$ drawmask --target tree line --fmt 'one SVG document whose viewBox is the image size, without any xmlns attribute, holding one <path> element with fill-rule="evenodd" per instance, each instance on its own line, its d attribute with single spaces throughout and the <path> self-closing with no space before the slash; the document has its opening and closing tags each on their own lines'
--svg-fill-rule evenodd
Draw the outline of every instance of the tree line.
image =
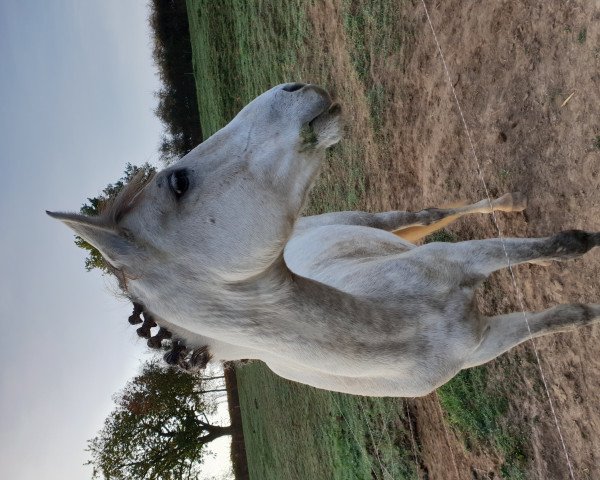
<svg viewBox="0 0 600 480">
<path fill-rule="evenodd" d="M 149 22 L 153 36 L 153 58 L 162 85 L 155 95 L 159 103 L 154 111 L 165 127 L 159 146 L 160 157 L 166 164 L 184 155 L 202 141 L 202 133 L 196 94 L 196 87 L 193 69 L 192 54 L 186 3 L 182 0 L 151 0 L 149 4 L 150 11 Z"/>
</svg>

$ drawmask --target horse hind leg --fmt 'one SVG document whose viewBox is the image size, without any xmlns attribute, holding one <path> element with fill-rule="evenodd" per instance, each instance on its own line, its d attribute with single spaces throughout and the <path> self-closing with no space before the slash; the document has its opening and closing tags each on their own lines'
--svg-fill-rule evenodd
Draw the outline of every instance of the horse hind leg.
<svg viewBox="0 0 600 480">
<path fill-rule="evenodd" d="M 426 225 L 412 226 L 398 229 L 393 231 L 394 234 L 410 242 L 415 243 L 427 236 L 446 227 L 464 215 L 477 213 L 484 214 L 489 214 L 494 211 L 513 212 L 519 212 L 524 210 L 527 204 L 527 200 L 525 196 L 518 192 L 508 193 L 494 200 L 490 203 L 487 199 L 482 200 L 474 204 L 465 205 L 466 201 L 451 205 L 441 209 L 431 209 L 441 218 Z"/>
<path fill-rule="evenodd" d="M 463 368 L 469 368 L 486 363 L 532 337 L 538 337 L 554 333 L 571 331 L 584 326 L 600 323 L 600 304 L 566 304 L 556 306 L 545 311 L 525 314 L 529 325 L 528 329 L 523 312 L 518 312 L 491 317 L 487 317 L 483 319 L 485 323 L 483 339 L 477 348 L 468 358 Z"/>
</svg>

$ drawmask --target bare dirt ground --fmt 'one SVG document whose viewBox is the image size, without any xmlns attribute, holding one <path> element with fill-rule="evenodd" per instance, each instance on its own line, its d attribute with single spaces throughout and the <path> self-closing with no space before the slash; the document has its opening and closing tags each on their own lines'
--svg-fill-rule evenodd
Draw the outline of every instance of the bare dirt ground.
<svg viewBox="0 0 600 480">
<path fill-rule="evenodd" d="M 517 190 L 529 196 L 529 206 L 523 214 L 498 214 L 499 226 L 505 236 L 544 236 L 570 227 L 600 231 L 600 2 L 546 2 L 451 0 L 427 3 L 491 196 Z M 350 117 L 349 135 L 362 136 L 368 179 L 367 199 L 362 207 L 370 210 L 415 209 L 446 204 L 460 199 L 479 200 L 486 196 L 420 0 L 413 2 L 402 14 L 415 31 L 410 51 L 384 57 L 371 51 L 370 78 L 385 88 L 386 102 L 382 111 L 383 127 L 379 139 L 364 127 L 370 115 L 364 88 L 355 77 L 347 54 L 339 2 L 330 0 L 314 6 L 309 13 L 317 35 L 315 42 L 326 46 L 331 70 L 331 83 Z M 576 479 L 600 479 L 600 326 L 539 339 L 536 343 Z M 597 249 L 583 259 L 549 266 L 523 266 L 514 270 L 528 310 L 536 311 L 559 303 L 600 302 L 600 253 Z M 496 459 L 466 451 L 450 430 L 446 437 L 435 396 L 412 401 L 424 465 L 431 479 L 498 478 Z M 568 467 L 535 361 L 517 370 L 532 392 L 519 392 L 510 413 L 512 421 L 530 425 L 532 457 L 528 479 L 569 479 Z M 508 272 L 498 273 L 479 297 L 480 309 L 487 314 L 497 314 L 520 309 Z M 489 217 L 471 218 L 451 227 L 460 239 L 494 237 L 498 232 Z M 508 354 L 531 359 L 528 345 Z M 503 373 L 497 365 L 497 381 L 502 382 Z"/>
</svg>

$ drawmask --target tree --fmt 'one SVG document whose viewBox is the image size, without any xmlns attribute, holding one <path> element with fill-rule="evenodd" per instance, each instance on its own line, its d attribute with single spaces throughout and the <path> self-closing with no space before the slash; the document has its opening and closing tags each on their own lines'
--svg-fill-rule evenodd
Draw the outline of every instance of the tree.
<svg viewBox="0 0 600 480">
<path fill-rule="evenodd" d="M 132 178 L 141 173 L 147 178 L 151 176 L 156 172 L 156 168 L 147 163 L 137 166 L 127 163 L 123 176 L 113 184 L 109 184 L 98 197 L 88 198 L 86 203 L 81 206 L 80 213 L 84 215 L 93 216 L 99 215 L 104 205 L 115 198 L 123 188 Z M 110 273 L 108 266 L 98 250 L 79 236 L 75 236 L 75 244 L 79 247 L 89 252 L 88 256 L 85 260 L 85 268 L 88 272 L 94 269 L 98 269 L 105 273 Z"/>
<path fill-rule="evenodd" d="M 195 479 L 199 475 L 207 444 L 224 435 L 231 435 L 233 427 L 215 425 L 210 422 L 208 416 L 215 412 L 216 406 L 206 393 L 224 390 L 220 388 L 209 387 L 205 390 L 202 378 L 179 370 L 161 367 L 156 360 L 145 363 L 140 374 L 126 384 L 126 388 L 115 397 L 116 407 L 106 420 L 104 426 L 97 436 L 87 442 L 91 458 L 88 464 L 93 466 L 93 478 L 140 480 L 144 479 L 179 480 Z"/>
<path fill-rule="evenodd" d="M 155 113 L 164 125 L 164 132 L 159 145 L 160 158 L 166 164 L 184 155 L 202 141 L 202 133 L 198 107 L 188 19 L 186 2 L 169 0 L 150 0 L 149 24 L 153 34 L 153 57 L 162 86 L 155 94 L 158 101 Z"/>
</svg>

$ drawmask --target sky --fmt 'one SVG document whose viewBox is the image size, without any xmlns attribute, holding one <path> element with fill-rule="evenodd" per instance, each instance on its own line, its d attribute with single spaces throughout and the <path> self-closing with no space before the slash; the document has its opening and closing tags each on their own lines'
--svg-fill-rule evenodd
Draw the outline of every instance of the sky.
<svg viewBox="0 0 600 480">
<path fill-rule="evenodd" d="M 127 321 L 132 306 L 115 295 L 115 285 L 96 272 L 86 273 L 83 267 L 85 253 L 73 244 L 73 235 L 64 225 L 46 216 L 45 210 L 78 211 L 83 202 L 120 177 L 127 162 L 159 164 L 157 152 L 162 126 L 152 112 L 157 102 L 152 94 L 160 87 L 151 58 L 152 45 L 147 20 L 147 0 L 0 0 L 0 159 L 2 169 L 0 195 L 0 283 L 0 462 L 3 479 L 28 480 L 35 478 L 71 480 L 91 477 L 91 468 L 82 465 L 88 458 L 84 450 L 88 439 L 94 436 L 112 407 L 112 396 L 123 387 L 149 353 Z"/>
</svg>

